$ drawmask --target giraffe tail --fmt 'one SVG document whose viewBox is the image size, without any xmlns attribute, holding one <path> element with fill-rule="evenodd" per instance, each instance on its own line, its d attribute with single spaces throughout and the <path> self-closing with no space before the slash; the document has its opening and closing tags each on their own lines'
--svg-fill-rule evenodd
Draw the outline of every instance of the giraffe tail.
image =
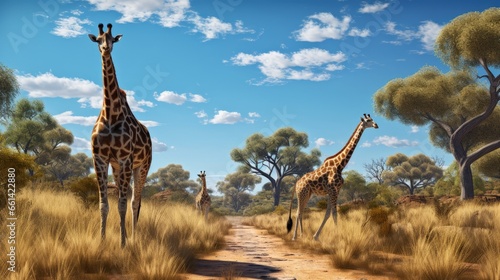
<svg viewBox="0 0 500 280">
<path fill-rule="evenodd" d="M 293 204 L 293 200 L 295 193 L 295 185 L 292 191 L 292 195 L 290 204 L 289 213 L 289 218 L 287 222 L 287 232 L 288 234 L 291 230 L 293 225 L 292 217 L 291 219 L 291 213 Z"/>
</svg>

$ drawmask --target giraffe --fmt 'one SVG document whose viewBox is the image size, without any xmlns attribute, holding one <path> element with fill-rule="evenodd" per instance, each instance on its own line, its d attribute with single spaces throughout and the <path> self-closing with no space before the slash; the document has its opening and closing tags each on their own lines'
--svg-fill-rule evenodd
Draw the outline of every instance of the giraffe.
<svg viewBox="0 0 500 280">
<path fill-rule="evenodd" d="M 201 171 L 198 175 L 202 182 L 202 187 L 200 191 L 196 197 L 196 207 L 201 213 L 205 215 L 205 218 L 207 221 L 208 217 L 208 213 L 211 203 L 211 199 L 207 191 L 206 182 L 206 176 L 205 171 Z"/>
<path fill-rule="evenodd" d="M 292 195 L 292 202 L 295 191 L 297 194 L 297 205 L 298 203 L 296 222 L 295 228 L 292 240 L 296 240 L 297 230 L 300 222 L 300 233 L 302 236 L 302 213 L 306 205 L 312 194 L 319 196 L 328 196 L 328 200 L 326 212 L 322 223 L 317 231 L 314 235 L 314 239 L 318 240 L 321 230 L 332 213 L 335 226 L 337 223 L 337 197 L 343 183 L 342 172 L 352 155 L 360 139 L 362 134 L 366 128 L 372 127 L 377 129 L 378 126 L 369 115 L 364 114 L 351 137 L 344 147 L 336 154 L 325 159 L 323 163 L 319 168 L 304 175 L 296 183 Z M 290 232 L 293 224 L 291 217 L 292 203 L 290 203 L 289 218 L 287 224 L 287 231 Z"/>
<path fill-rule="evenodd" d="M 103 31 L 103 24 L 98 24 L 99 36 L 89 34 L 90 41 L 97 42 L 102 61 L 103 87 L 103 105 L 92 132 L 91 143 L 94 165 L 98 181 L 100 196 L 101 230 L 101 239 L 105 240 L 106 222 L 109 209 L 107 193 L 107 181 L 109 164 L 111 165 L 114 178 L 119 193 L 118 210 L 120 217 L 121 247 L 125 246 L 127 237 L 125 225 L 125 220 L 127 208 L 127 194 L 132 176 L 134 180 L 132 191 L 131 205 L 132 213 L 132 237 L 139 217 L 141 202 L 141 194 L 152 160 L 152 147 L 151 138 L 147 128 L 136 119 L 128 105 L 125 92 L 119 88 L 111 53 L 113 49 L 113 45 L 121 39 L 122 35 L 112 36 L 112 25 L 108 23 L 106 32 Z"/>
</svg>

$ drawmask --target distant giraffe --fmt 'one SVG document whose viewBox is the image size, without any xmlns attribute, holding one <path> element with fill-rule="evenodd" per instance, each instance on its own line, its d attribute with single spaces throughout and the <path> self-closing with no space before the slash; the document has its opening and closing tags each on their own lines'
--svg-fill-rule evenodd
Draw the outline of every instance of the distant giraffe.
<svg viewBox="0 0 500 280">
<path fill-rule="evenodd" d="M 207 191 L 206 182 L 206 176 L 205 171 L 201 171 L 198 175 L 202 182 L 202 187 L 200 191 L 196 197 L 196 207 L 201 213 L 205 215 L 205 219 L 208 219 L 208 213 L 211 203 L 211 199 Z"/>
<path fill-rule="evenodd" d="M 352 155 L 364 130 L 369 127 L 378 128 L 378 126 L 369 115 L 364 114 L 351 137 L 344 147 L 336 154 L 325 159 L 322 165 L 317 169 L 306 174 L 298 180 L 294 187 L 292 194 L 292 200 L 290 204 L 289 217 L 287 224 L 287 229 L 289 233 L 293 223 L 291 217 L 292 204 L 295 191 L 297 194 L 297 205 L 298 203 L 296 222 L 295 228 L 292 240 L 296 239 L 298 225 L 300 224 L 300 233 L 302 236 L 302 213 L 312 194 L 319 196 L 328 196 L 328 200 L 327 207 L 324 219 L 318 230 L 314 235 L 314 239 L 318 240 L 319 236 L 324 225 L 331 214 L 333 214 L 334 223 L 337 224 L 337 198 L 340 190 L 343 183 L 342 172 Z"/>
<path fill-rule="evenodd" d="M 132 235 L 138 220 L 141 203 L 141 194 L 152 160 L 152 147 L 151 138 L 147 128 L 136 119 L 127 103 L 125 92 L 119 88 L 111 55 L 113 45 L 121 39 L 122 35 L 112 36 L 111 31 L 112 25 L 108 23 L 106 32 L 103 31 L 103 24 L 98 24 L 99 36 L 89 34 L 90 40 L 97 43 L 102 59 L 103 89 L 103 105 L 91 135 L 91 142 L 94 165 L 99 185 L 101 221 L 101 238 L 105 239 L 106 222 L 109 209 L 107 193 L 107 181 L 109 164 L 111 165 L 115 182 L 119 192 L 118 209 L 120 217 L 121 241 L 122 248 L 126 243 L 126 233 L 125 222 L 127 203 L 127 195 L 132 175 L 134 179 L 133 192 L 131 201 L 132 215 Z"/>
</svg>

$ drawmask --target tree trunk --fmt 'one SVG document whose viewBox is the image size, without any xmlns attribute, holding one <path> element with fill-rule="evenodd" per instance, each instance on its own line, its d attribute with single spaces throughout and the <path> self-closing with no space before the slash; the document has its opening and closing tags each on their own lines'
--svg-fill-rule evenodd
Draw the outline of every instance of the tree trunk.
<svg viewBox="0 0 500 280">
<path fill-rule="evenodd" d="M 474 189 L 472 171 L 470 164 L 466 163 L 465 164 L 461 164 L 459 168 L 459 173 L 461 185 L 461 198 L 462 200 L 466 200 L 473 199 L 474 197 Z"/>
<path fill-rule="evenodd" d="M 281 188 L 280 185 L 281 180 L 279 180 L 275 183 L 274 190 L 274 205 L 275 207 L 279 205 L 280 201 Z"/>
</svg>

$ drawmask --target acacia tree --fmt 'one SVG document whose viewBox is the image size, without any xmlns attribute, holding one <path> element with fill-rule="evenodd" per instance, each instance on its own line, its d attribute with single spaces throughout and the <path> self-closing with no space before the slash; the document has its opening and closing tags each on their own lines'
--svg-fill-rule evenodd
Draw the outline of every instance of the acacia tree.
<svg viewBox="0 0 500 280">
<path fill-rule="evenodd" d="M 232 209 L 238 212 L 252 201 L 248 192 L 253 190 L 255 187 L 255 185 L 261 182 L 261 178 L 253 174 L 249 173 L 247 168 L 243 167 L 236 172 L 231 174 L 226 175 L 224 181 L 217 182 L 217 187 L 219 191 L 224 194 L 224 203 L 228 203 Z"/>
<path fill-rule="evenodd" d="M 192 196 L 200 186 L 194 181 L 189 179 L 190 177 L 190 172 L 183 169 L 182 165 L 178 164 L 170 164 L 165 167 L 159 169 L 147 177 L 148 188 L 147 188 L 146 192 L 157 191 L 171 191 L 172 194 L 171 199 L 175 201 L 194 203 L 194 199 Z"/>
<path fill-rule="evenodd" d="M 490 67 L 496 68 L 500 66 L 500 9 L 492 8 L 481 13 L 477 12 L 468 13 L 458 17 L 444 27 L 437 39 L 435 49 L 438 56 L 453 69 L 445 75 L 434 67 L 425 67 L 415 74 L 404 79 L 396 79 L 391 81 L 375 93 L 375 110 L 389 119 L 398 119 L 404 123 L 415 125 L 430 125 L 430 140 L 437 146 L 445 149 L 453 155 L 459 167 L 462 199 L 471 199 L 474 195 L 474 188 L 471 164 L 480 158 L 500 147 L 500 131 L 497 126 L 500 121 L 500 109 L 498 105 L 500 98 L 500 76 L 496 76 L 491 72 Z M 480 83 L 473 74 L 475 67 L 482 69 L 486 74 L 480 77 L 487 79 L 487 87 Z"/>
<path fill-rule="evenodd" d="M 0 123 L 5 122 L 7 118 L 11 115 L 11 110 L 14 101 L 19 92 L 19 85 L 15 76 L 12 70 L 8 68 L 1 64 L 0 65 Z"/>
<path fill-rule="evenodd" d="M 310 154 L 303 153 L 302 148 L 307 148 L 309 144 L 307 134 L 295 131 L 292 127 L 286 127 L 277 130 L 275 133 L 268 137 L 258 133 L 251 135 L 246 141 L 246 146 L 242 149 L 236 148 L 231 151 L 231 158 L 249 168 L 252 173 L 265 177 L 271 184 L 274 194 L 274 206 L 278 206 L 280 202 L 280 197 L 283 178 L 290 175 L 296 175 L 301 176 L 307 172 L 312 171 L 313 167 L 319 165 L 320 150 L 316 149 L 312 149 Z"/>
<path fill-rule="evenodd" d="M 437 166 L 434 160 L 422 154 L 419 154 L 409 157 L 401 153 L 388 157 L 386 164 L 390 169 L 385 171 L 383 174 L 384 182 L 390 185 L 404 187 L 408 189 L 412 196 L 417 188 L 423 188 L 435 184 L 443 175 L 443 171 L 441 167 Z"/>
</svg>

